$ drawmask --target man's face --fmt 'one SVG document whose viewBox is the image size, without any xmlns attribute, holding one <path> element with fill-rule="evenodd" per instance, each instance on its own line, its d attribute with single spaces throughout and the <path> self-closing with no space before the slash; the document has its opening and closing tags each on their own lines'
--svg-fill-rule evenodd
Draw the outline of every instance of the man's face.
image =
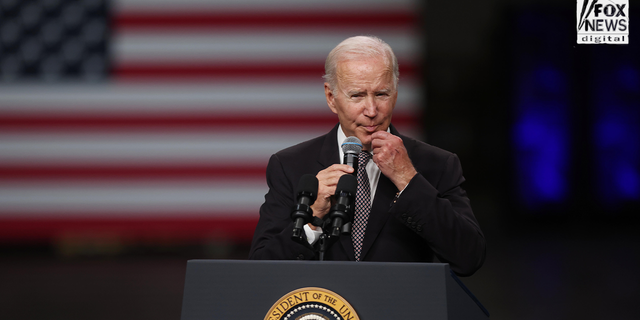
<svg viewBox="0 0 640 320">
<path fill-rule="evenodd" d="M 340 61 L 337 66 L 337 87 L 332 93 L 328 83 L 325 83 L 325 93 L 329 107 L 339 117 L 339 121 L 346 136 L 356 136 L 363 144 L 365 150 L 371 150 L 371 135 L 377 131 L 386 131 L 391 123 L 392 114 L 397 98 L 397 91 L 394 86 L 392 72 L 383 58 L 363 58 L 358 60 L 352 60 Z"/>
</svg>

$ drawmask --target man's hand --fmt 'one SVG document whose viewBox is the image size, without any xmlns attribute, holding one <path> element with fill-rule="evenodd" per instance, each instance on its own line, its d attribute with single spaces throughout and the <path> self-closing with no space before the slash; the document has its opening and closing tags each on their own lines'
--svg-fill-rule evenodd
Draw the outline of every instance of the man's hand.
<svg viewBox="0 0 640 320">
<path fill-rule="evenodd" d="M 354 169 L 347 165 L 343 164 L 335 164 L 319 172 L 316 176 L 319 182 L 318 189 L 318 195 L 317 199 L 311 207 L 313 211 L 313 215 L 322 218 L 328 213 L 331 207 L 331 198 L 335 193 L 338 181 L 342 175 L 353 173 Z M 315 227 L 311 226 L 314 229 L 315 231 Z"/>
<path fill-rule="evenodd" d="M 377 165 L 383 174 L 390 179 L 399 190 L 403 190 L 417 173 L 411 161 L 400 137 L 396 136 L 384 131 L 378 131 L 372 134 L 372 144 L 373 160 Z"/>
</svg>

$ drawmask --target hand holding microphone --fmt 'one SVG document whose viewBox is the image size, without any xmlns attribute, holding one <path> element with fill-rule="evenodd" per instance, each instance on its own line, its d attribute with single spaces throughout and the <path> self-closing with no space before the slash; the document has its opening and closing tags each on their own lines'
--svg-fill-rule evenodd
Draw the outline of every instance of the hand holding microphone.
<svg viewBox="0 0 640 320">
<path fill-rule="evenodd" d="M 360 141 L 357 137 L 352 136 L 345 139 L 341 146 L 344 155 L 343 160 L 343 164 L 335 164 L 319 172 L 316 176 L 318 180 L 317 199 L 312 205 L 313 215 L 322 218 L 336 208 L 332 208 L 332 200 L 337 200 L 339 203 L 340 197 L 339 190 L 337 187 L 340 179 L 345 175 L 350 175 L 355 178 L 357 174 L 358 156 L 363 147 Z M 348 198 L 342 197 L 343 205 L 347 205 Z M 343 223 L 338 220 L 341 225 L 349 219 L 345 219 Z M 340 210 L 337 212 L 342 212 L 345 210 Z M 344 216 L 338 214 L 340 216 L 344 219 Z M 357 180 L 355 184 L 357 189 Z M 355 191 L 353 195 L 355 198 Z"/>
</svg>

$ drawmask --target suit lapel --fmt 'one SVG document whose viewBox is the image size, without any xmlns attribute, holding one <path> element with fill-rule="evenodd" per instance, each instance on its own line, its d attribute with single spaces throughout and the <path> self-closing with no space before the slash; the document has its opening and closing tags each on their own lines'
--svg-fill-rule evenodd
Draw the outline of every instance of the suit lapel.
<svg viewBox="0 0 640 320">
<path fill-rule="evenodd" d="M 364 260 L 369 250 L 390 216 L 388 213 L 389 208 L 397 191 L 397 189 L 393 183 L 385 176 L 381 174 L 372 206 L 365 231 L 365 235 L 363 241 L 363 245 L 361 255 L 361 260 Z"/>
<path fill-rule="evenodd" d="M 321 165 L 323 169 L 328 167 L 334 164 L 341 163 L 341 161 L 339 158 L 339 152 L 337 142 L 337 135 L 338 125 L 336 125 L 326 136 L 323 143 L 321 147 L 319 156 L 317 159 Z"/>
</svg>

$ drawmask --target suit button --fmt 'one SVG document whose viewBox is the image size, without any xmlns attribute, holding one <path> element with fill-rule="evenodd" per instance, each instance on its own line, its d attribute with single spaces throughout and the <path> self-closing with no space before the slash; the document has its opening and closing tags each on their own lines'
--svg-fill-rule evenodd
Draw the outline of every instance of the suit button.
<svg viewBox="0 0 640 320">
<path fill-rule="evenodd" d="M 407 214 L 405 213 L 404 213 L 400 216 L 403 218 L 407 218 Z"/>
<path fill-rule="evenodd" d="M 422 228 L 420 225 L 416 227 L 416 230 L 419 232 L 423 231 L 422 230 Z"/>
<path fill-rule="evenodd" d="M 298 260 L 304 260 L 304 255 L 303 254 L 299 254 L 297 257 Z"/>
<path fill-rule="evenodd" d="M 409 217 L 405 220 L 410 223 L 411 223 L 413 219 L 411 218 L 413 217 Z"/>
</svg>

